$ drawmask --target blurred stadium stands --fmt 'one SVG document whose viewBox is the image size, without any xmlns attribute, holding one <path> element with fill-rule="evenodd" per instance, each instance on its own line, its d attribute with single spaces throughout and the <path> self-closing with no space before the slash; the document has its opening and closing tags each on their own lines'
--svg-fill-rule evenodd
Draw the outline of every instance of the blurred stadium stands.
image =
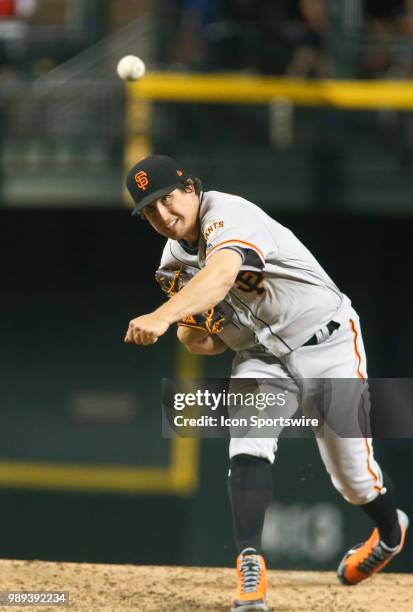
<svg viewBox="0 0 413 612">
<path fill-rule="evenodd" d="M 37 0 L 22 18 L 0 20 L 0 29 L 19 25 L 14 36 L 0 38 L 0 200 L 3 206 L 34 205 L 116 206 L 122 185 L 126 116 L 124 88 L 114 73 L 117 60 L 127 52 L 143 56 L 149 68 L 249 73 L 284 76 L 312 80 L 325 77 L 409 79 L 413 60 L 410 2 L 364 3 L 348 0 L 343 3 L 306 0 L 276 3 L 228 0 L 210 2 L 161 0 L 150 10 L 147 2 L 111 2 L 97 3 L 63 2 L 53 3 Z M 151 147 L 175 155 L 201 175 L 206 186 L 240 192 L 275 210 L 328 210 L 389 211 L 409 211 L 412 185 L 413 125 L 412 111 L 394 109 L 362 111 L 340 111 L 325 107 L 308 109 L 295 106 L 283 98 L 267 106 L 254 106 L 156 103 L 153 109 Z M 250 172 L 244 185 L 247 150 L 254 153 L 255 181 Z M 25 181 L 19 180 L 24 167 Z"/>
</svg>

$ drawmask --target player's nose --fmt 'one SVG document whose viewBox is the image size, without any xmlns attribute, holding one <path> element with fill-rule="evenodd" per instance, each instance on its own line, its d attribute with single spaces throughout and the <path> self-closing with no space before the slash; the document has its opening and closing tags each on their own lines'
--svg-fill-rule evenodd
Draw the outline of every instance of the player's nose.
<svg viewBox="0 0 413 612">
<path fill-rule="evenodd" d="M 158 217 L 163 223 L 168 224 L 173 218 L 173 217 L 168 209 L 161 203 L 157 203 L 156 205 L 156 209 L 158 216 Z"/>
</svg>

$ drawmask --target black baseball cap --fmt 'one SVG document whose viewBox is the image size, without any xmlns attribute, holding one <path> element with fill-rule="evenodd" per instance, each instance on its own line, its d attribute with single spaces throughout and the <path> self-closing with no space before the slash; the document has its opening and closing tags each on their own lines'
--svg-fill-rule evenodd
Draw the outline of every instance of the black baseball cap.
<svg viewBox="0 0 413 612">
<path fill-rule="evenodd" d="M 135 215 L 146 206 L 155 200 L 174 191 L 177 188 L 183 186 L 188 177 L 178 162 L 172 158 L 164 155 L 152 155 L 143 159 L 133 166 L 128 173 L 126 180 L 126 186 L 135 203 L 132 215 Z"/>
</svg>

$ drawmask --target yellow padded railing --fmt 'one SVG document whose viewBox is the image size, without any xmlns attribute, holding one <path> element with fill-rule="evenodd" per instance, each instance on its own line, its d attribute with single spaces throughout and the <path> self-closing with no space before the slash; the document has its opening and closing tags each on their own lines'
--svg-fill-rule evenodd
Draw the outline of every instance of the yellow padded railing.
<svg viewBox="0 0 413 612">
<path fill-rule="evenodd" d="M 149 72 L 142 80 L 128 84 L 128 95 L 131 102 L 138 100 L 157 101 L 171 101 L 212 103 L 267 104 L 278 98 L 287 98 L 297 105 L 312 106 L 332 106 L 347 109 L 375 109 L 382 108 L 413 109 L 413 81 L 357 81 L 311 80 L 244 75 L 222 74 L 198 74 Z"/>
</svg>

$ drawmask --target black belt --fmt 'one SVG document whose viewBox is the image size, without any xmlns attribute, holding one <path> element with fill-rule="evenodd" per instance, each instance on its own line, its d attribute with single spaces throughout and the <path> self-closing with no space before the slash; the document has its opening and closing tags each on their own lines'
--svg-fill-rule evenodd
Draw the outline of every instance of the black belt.
<svg viewBox="0 0 413 612">
<path fill-rule="evenodd" d="M 327 330 L 329 335 L 328 337 L 332 335 L 332 333 L 340 327 L 340 324 L 332 320 L 323 328 L 319 331 Z M 315 334 L 305 343 L 301 346 L 311 346 L 316 345 L 323 341 L 323 339 L 319 340 L 318 336 L 317 335 L 318 332 Z"/>
</svg>

